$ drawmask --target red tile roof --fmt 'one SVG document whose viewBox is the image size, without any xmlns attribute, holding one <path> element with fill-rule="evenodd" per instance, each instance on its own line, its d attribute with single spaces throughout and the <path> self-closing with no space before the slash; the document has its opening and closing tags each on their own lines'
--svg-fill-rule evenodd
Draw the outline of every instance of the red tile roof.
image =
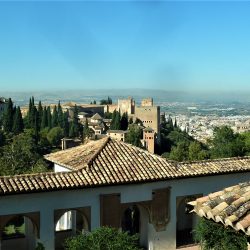
<svg viewBox="0 0 250 250">
<path fill-rule="evenodd" d="M 215 222 L 224 224 L 226 226 L 230 226 L 238 231 L 241 230 L 250 236 L 250 182 L 245 182 L 238 185 L 232 186 L 224 189 L 224 190 L 212 193 L 207 196 L 199 198 L 189 204 L 194 206 L 194 211 L 201 217 L 214 220 Z"/>
<path fill-rule="evenodd" d="M 94 187 L 106 185 L 113 185 L 130 183 L 151 182 L 171 179 L 192 177 L 221 174 L 239 172 L 246 172 L 250 170 L 250 158 L 231 158 L 225 159 L 184 163 L 179 163 L 167 160 L 159 156 L 152 154 L 147 151 L 123 142 L 117 141 L 110 138 L 105 138 L 98 141 L 91 142 L 87 144 L 48 155 L 45 158 L 60 165 L 73 170 L 72 172 L 54 173 L 45 173 L 11 176 L 0 177 L 0 195 L 4 195 L 31 192 L 38 192 L 54 190 Z"/>
</svg>

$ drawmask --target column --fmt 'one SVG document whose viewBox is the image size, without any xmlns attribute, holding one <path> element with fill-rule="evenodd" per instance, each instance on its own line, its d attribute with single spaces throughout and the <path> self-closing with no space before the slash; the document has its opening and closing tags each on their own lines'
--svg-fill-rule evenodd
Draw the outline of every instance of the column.
<svg viewBox="0 0 250 250">
<path fill-rule="evenodd" d="M 100 227 L 100 200 L 98 199 L 91 207 L 91 229 L 90 229 L 91 231 L 95 229 Z"/>
<path fill-rule="evenodd" d="M 46 250 L 54 250 L 55 248 L 55 234 L 54 215 L 54 210 L 45 208 L 45 209 L 40 211 L 40 240 L 41 242 L 44 246 Z"/>
</svg>

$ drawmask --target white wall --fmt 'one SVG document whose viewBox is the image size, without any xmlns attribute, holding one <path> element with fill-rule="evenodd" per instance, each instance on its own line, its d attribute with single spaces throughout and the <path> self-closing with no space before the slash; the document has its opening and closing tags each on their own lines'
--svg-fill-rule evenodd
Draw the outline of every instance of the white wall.
<svg viewBox="0 0 250 250">
<path fill-rule="evenodd" d="M 161 232 L 155 232 L 154 227 L 148 223 L 148 239 L 150 246 L 149 250 L 170 250 L 175 249 L 176 221 L 176 197 L 201 193 L 206 194 L 243 181 L 249 181 L 250 177 L 250 172 L 248 173 L 243 173 L 206 177 L 202 177 L 183 179 L 141 184 L 127 185 L 111 186 L 95 188 L 87 188 L 83 190 L 70 190 L 28 194 L 5 196 L 0 196 L 0 216 L 3 215 L 17 214 L 40 211 L 40 237 L 46 248 L 47 249 L 54 249 L 54 210 L 59 209 L 66 209 L 91 206 L 91 230 L 100 226 L 100 194 L 117 193 L 121 193 L 121 202 L 126 203 L 150 200 L 152 199 L 152 189 L 171 187 L 170 208 L 170 220 L 165 231 Z"/>
<path fill-rule="evenodd" d="M 55 163 L 54 164 L 54 172 L 70 172 L 71 170 L 65 167 L 59 165 Z"/>
</svg>

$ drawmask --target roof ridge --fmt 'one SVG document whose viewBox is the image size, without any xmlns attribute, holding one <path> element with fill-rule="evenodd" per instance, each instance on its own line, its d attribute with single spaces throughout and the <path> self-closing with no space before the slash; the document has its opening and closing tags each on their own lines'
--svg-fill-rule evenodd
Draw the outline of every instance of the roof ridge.
<svg viewBox="0 0 250 250">
<path fill-rule="evenodd" d="M 215 162 L 230 161 L 244 159 L 250 159 L 250 156 L 236 156 L 234 157 L 219 158 L 213 159 L 209 159 L 199 160 L 187 161 L 189 160 L 185 161 L 179 162 L 177 163 L 181 165 L 184 164 L 200 163 L 207 162 Z"/>
<path fill-rule="evenodd" d="M 104 144 L 100 146 L 100 147 L 93 155 L 88 161 L 85 166 L 87 165 L 87 166 L 91 165 L 94 160 L 96 159 L 99 154 L 104 148 L 111 139 L 110 137 L 107 137 L 103 143 Z"/>
</svg>

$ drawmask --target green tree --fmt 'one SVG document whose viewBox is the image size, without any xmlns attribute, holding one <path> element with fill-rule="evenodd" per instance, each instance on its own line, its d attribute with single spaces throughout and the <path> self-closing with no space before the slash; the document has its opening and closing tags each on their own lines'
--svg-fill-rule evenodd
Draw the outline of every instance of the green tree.
<svg viewBox="0 0 250 250">
<path fill-rule="evenodd" d="M 177 125 L 177 121 L 175 116 L 174 126 L 173 124 L 174 128 L 175 128 L 179 127 Z"/>
<path fill-rule="evenodd" d="M 43 155 L 50 153 L 51 147 L 51 145 L 47 138 L 47 136 L 50 130 L 48 127 L 44 127 L 46 128 L 41 129 L 39 133 L 39 142 L 40 154 Z"/>
<path fill-rule="evenodd" d="M 29 129 L 20 134 L 13 137 L 13 141 L 5 146 L 3 148 L 0 159 L 0 167 L 2 175 L 10 175 L 26 173 L 31 173 L 39 170 L 46 171 L 47 167 L 41 156 L 39 154 L 39 150 L 36 141 L 35 137 L 35 133 L 33 129 Z"/>
<path fill-rule="evenodd" d="M 26 128 L 35 128 L 35 124 L 39 121 L 37 121 L 38 117 L 37 113 L 37 109 L 34 103 L 34 98 L 33 95 L 30 99 L 29 103 L 29 107 L 26 119 Z"/>
<path fill-rule="evenodd" d="M 104 99 L 100 100 L 100 105 L 103 105 L 112 104 L 112 100 L 109 96 L 107 99 Z"/>
<path fill-rule="evenodd" d="M 1 129 L 0 131 L 0 146 L 1 148 L 4 144 L 5 146 L 5 136 L 3 131 Z"/>
<path fill-rule="evenodd" d="M 121 129 L 121 119 L 120 112 L 115 110 L 114 111 L 112 115 L 112 119 L 111 122 L 110 129 L 115 130 L 117 130 Z"/>
<path fill-rule="evenodd" d="M 56 127 L 52 128 L 49 132 L 48 131 L 47 138 L 51 145 L 55 146 L 59 146 L 62 138 L 64 137 L 64 132 L 62 128 L 60 127 Z"/>
<path fill-rule="evenodd" d="M 169 159 L 177 161 L 184 161 L 188 159 L 188 147 L 189 145 L 185 142 L 179 142 L 177 145 L 172 147 L 169 155 Z"/>
<path fill-rule="evenodd" d="M 79 137 L 80 131 L 80 127 L 78 115 L 78 109 L 76 105 L 75 104 L 73 111 L 73 118 L 71 123 L 70 124 L 69 136 L 72 138 L 75 137 Z"/>
<path fill-rule="evenodd" d="M 188 159 L 192 161 L 197 160 L 203 160 L 207 158 L 208 158 L 208 154 L 206 150 L 204 150 L 201 143 L 196 141 L 194 141 L 190 143 L 188 150 Z"/>
<path fill-rule="evenodd" d="M 3 119 L 3 127 L 5 132 L 8 133 L 12 132 L 13 120 L 13 103 L 11 99 L 11 98 L 8 99 L 8 103 L 7 107 L 4 112 Z"/>
<path fill-rule="evenodd" d="M 13 129 L 13 133 L 18 134 L 22 132 L 23 132 L 24 127 L 23 120 L 21 112 L 19 105 L 16 109 L 14 117 Z"/>
<path fill-rule="evenodd" d="M 123 112 L 123 114 L 120 121 L 120 128 L 123 130 L 127 130 L 128 126 L 128 115 L 126 111 L 124 114 Z"/>
<path fill-rule="evenodd" d="M 52 128 L 52 118 L 50 106 L 48 106 L 47 109 L 47 127 Z"/>
<path fill-rule="evenodd" d="M 86 119 L 83 129 L 83 141 L 91 135 L 91 131 L 88 125 L 88 120 Z"/>
<path fill-rule="evenodd" d="M 85 233 L 68 239 L 66 239 L 65 246 L 65 250 L 98 250 L 139 250 L 138 243 L 138 236 L 134 235 L 130 236 L 127 232 L 122 232 L 117 229 L 106 227 L 102 227 L 94 230 L 95 231 Z"/>
<path fill-rule="evenodd" d="M 56 105 L 55 105 L 53 109 L 52 118 L 52 128 L 59 126 L 58 125 L 58 113 Z"/>
<path fill-rule="evenodd" d="M 64 136 L 67 137 L 69 136 L 69 116 L 68 111 L 67 111 L 63 113 L 63 124 Z"/>
<path fill-rule="evenodd" d="M 201 218 L 198 223 L 194 231 L 195 235 L 195 240 L 199 242 L 203 250 L 212 250 L 210 249 L 217 250 L 247 250 L 248 248 L 248 237 L 241 232 L 238 232 L 231 228 L 223 226 L 224 225 L 202 218 Z"/>
<path fill-rule="evenodd" d="M 62 108 L 59 100 L 57 109 L 58 113 L 58 126 L 61 126 L 59 127 L 64 128 L 64 120 Z"/>
<path fill-rule="evenodd" d="M 42 119 L 43 115 L 43 109 L 41 101 L 39 101 L 38 108 L 38 121 L 37 119 L 38 124 L 39 132 L 41 128 Z"/>
<path fill-rule="evenodd" d="M 48 117 L 46 105 L 43 109 L 42 119 L 41 120 L 41 124 L 40 128 L 43 129 L 47 127 L 48 127 Z"/>
<path fill-rule="evenodd" d="M 141 141 L 143 132 L 141 127 L 136 124 L 130 124 L 129 127 L 128 132 L 125 138 L 125 142 L 126 142 L 138 147 L 142 147 Z"/>
<path fill-rule="evenodd" d="M 245 132 L 241 134 L 240 133 L 240 137 L 244 144 L 244 154 L 249 156 L 250 154 L 250 132 Z"/>
<path fill-rule="evenodd" d="M 214 130 L 214 136 L 211 142 L 211 157 L 214 158 L 232 157 L 236 156 L 240 156 L 244 155 L 244 143 L 239 134 L 235 134 L 231 128 L 227 126 L 224 126 L 220 127 L 216 127 Z"/>
</svg>

